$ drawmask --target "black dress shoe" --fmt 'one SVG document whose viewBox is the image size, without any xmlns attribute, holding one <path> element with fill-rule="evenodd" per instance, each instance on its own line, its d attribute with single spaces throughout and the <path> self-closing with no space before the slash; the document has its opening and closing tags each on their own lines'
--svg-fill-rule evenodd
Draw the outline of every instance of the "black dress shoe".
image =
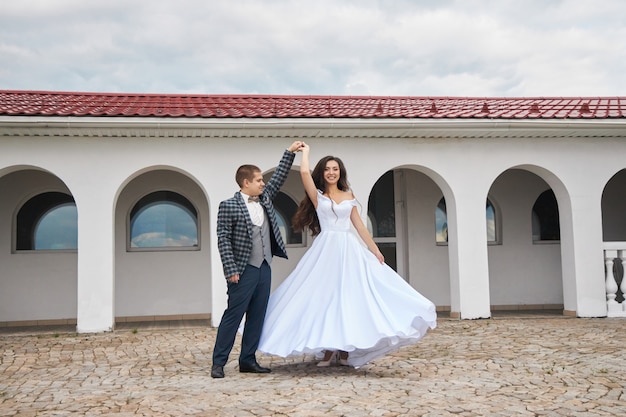
<svg viewBox="0 0 626 417">
<path fill-rule="evenodd" d="M 223 366 L 217 365 L 213 365 L 211 369 L 211 377 L 214 378 L 224 378 L 224 373 Z"/>
<path fill-rule="evenodd" d="M 257 363 L 254 363 L 250 364 L 241 364 L 239 365 L 239 369 L 241 373 L 270 373 L 271 369 L 264 367 L 261 366 Z"/>
</svg>

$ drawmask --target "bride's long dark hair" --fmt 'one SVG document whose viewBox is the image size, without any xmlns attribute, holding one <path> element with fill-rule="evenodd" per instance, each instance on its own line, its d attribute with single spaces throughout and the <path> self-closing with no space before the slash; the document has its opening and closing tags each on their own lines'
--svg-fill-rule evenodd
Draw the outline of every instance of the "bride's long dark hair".
<svg viewBox="0 0 626 417">
<path fill-rule="evenodd" d="M 314 206 L 308 195 L 305 195 L 298 208 L 292 220 L 293 229 L 296 231 L 303 231 L 308 228 L 314 236 L 318 235 L 321 230 L 318 217 Z M 347 173 L 344 164 L 338 157 L 330 156 L 325 156 L 316 165 L 311 174 L 316 188 L 322 191 L 322 193 L 326 193 L 326 183 L 324 179 L 324 173 L 326 165 L 329 161 L 336 161 L 339 166 L 340 176 L 337 185 L 340 191 L 349 191 L 350 189 L 347 177 Z"/>
</svg>

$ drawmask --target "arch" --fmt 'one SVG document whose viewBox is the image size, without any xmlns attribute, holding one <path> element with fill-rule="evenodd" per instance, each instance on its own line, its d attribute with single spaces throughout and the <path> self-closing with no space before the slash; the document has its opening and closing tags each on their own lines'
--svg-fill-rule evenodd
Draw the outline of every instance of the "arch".
<svg viewBox="0 0 626 417">
<path fill-rule="evenodd" d="M 207 191 L 202 182 L 194 175 L 188 171 L 172 165 L 150 165 L 152 166 L 147 166 L 130 173 L 118 186 L 114 196 L 113 204 L 116 205 L 120 194 L 130 182 L 143 174 L 154 171 L 160 170 L 176 172 L 192 180 L 202 191 L 209 205 L 211 202 Z"/>
<path fill-rule="evenodd" d="M 572 245 L 571 203 L 569 193 L 563 181 L 554 173 L 541 166 L 526 164 L 519 164 L 503 170 L 492 182 L 488 195 L 496 197 L 501 208 L 502 224 L 502 245 L 488 248 L 489 268 L 489 281 L 491 308 L 495 310 L 553 309 L 562 310 L 575 303 L 576 282 L 573 274 L 569 274 L 573 267 L 571 251 Z M 533 211 L 540 196 L 553 193 L 556 199 L 560 220 L 560 226 L 563 242 L 558 240 L 542 240 L 533 239 Z M 549 243 L 543 245 L 536 243 Z"/>
<path fill-rule="evenodd" d="M 53 172 L 45 168 L 39 166 L 33 165 L 25 164 L 23 165 L 16 165 L 6 166 L 0 169 L 0 178 L 11 173 L 21 171 L 28 170 L 32 170 L 45 172 L 57 177 Z"/>
<path fill-rule="evenodd" d="M 73 194 L 69 189 L 65 181 L 53 172 L 39 166 L 23 164 L 4 167 L 0 169 L 0 235 L 8 237 L 0 242 L 0 263 L 3 271 L 0 277 L 0 322 L 23 321 L 37 320 L 42 323 L 61 320 L 69 324 L 77 322 L 77 270 L 78 254 L 76 249 L 35 251 L 33 239 L 27 239 L 25 249 L 17 253 L 18 213 L 25 203 L 31 201 L 30 207 L 31 215 L 27 220 L 28 233 L 33 233 L 42 217 L 51 209 L 62 206 L 61 203 L 73 200 Z M 67 197 L 67 201 L 38 200 L 35 197 L 46 193 L 59 193 Z M 56 300 L 51 304 L 50 299 Z"/>
<path fill-rule="evenodd" d="M 439 311 L 450 311 L 457 307 L 455 283 L 457 279 L 453 276 L 455 269 L 447 246 L 438 246 L 433 244 L 434 219 L 432 209 L 444 195 L 451 201 L 450 206 L 455 206 L 455 197 L 449 184 L 440 174 L 425 166 L 410 164 L 401 164 L 382 172 L 370 188 L 367 207 L 369 227 L 376 241 L 383 252 L 388 263 L 397 257 L 397 271 L 417 290 L 436 304 Z M 381 204 L 371 200 L 376 198 L 394 199 Z M 376 227 L 381 221 L 388 225 L 377 233 Z M 456 217 L 451 222 L 451 227 L 456 227 Z M 385 214 L 379 210 L 387 212 L 392 209 L 393 213 Z M 376 190 L 377 187 L 394 189 Z M 451 216 L 455 216 L 456 212 L 453 208 Z M 387 220 L 382 220 L 381 215 Z"/>
<path fill-rule="evenodd" d="M 154 165 L 135 171 L 123 181 L 116 192 L 114 211 L 114 268 L 115 284 L 114 301 L 116 322 L 139 319 L 166 317 L 180 317 L 209 318 L 211 311 L 211 258 L 209 201 L 204 187 L 195 177 L 184 170 L 172 166 Z M 197 226 L 197 246 L 177 247 L 162 247 L 138 249 L 130 247 L 130 224 L 132 215 L 142 201 L 147 204 L 153 201 L 144 200 L 165 194 L 182 197 L 174 199 L 181 208 L 180 212 L 188 211 L 194 213 Z"/>
<path fill-rule="evenodd" d="M 607 269 L 612 264 L 613 279 L 609 281 L 610 274 L 607 278 L 607 291 L 609 315 L 621 315 L 620 308 L 624 303 L 625 299 L 624 288 L 624 280 L 625 276 L 623 262 L 626 257 L 626 206 L 626 167 L 617 172 L 608 180 L 603 188 L 601 200 L 602 224 L 602 239 L 605 245 L 605 252 L 604 256 Z M 619 313 L 615 313 L 616 309 Z"/>
<path fill-rule="evenodd" d="M 511 169 L 522 169 L 533 173 L 541 178 L 548 184 L 555 194 L 560 211 L 564 213 L 567 212 L 571 212 L 571 198 L 568 190 L 563 181 L 553 172 L 543 167 L 529 164 L 521 164 L 508 168 Z"/>
<path fill-rule="evenodd" d="M 618 242 L 626 242 L 626 216 L 623 214 L 626 213 L 626 168 L 625 168 L 613 174 L 603 187 L 601 201 L 603 241 Z"/>
</svg>

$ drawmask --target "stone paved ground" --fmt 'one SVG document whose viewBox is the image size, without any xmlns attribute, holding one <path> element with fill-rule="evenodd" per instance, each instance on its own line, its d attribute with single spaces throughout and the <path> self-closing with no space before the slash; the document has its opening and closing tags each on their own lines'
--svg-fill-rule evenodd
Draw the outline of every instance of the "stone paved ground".
<svg viewBox="0 0 626 417">
<path fill-rule="evenodd" d="M 212 328 L 194 326 L 185 328 L 122 330 L 99 334 L 45 333 L 0 333 L 0 416 L 136 416 L 445 416 L 626 416 L 626 319 L 508 318 L 470 321 L 441 319 L 437 328 L 418 344 L 377 360 L 360 369 L 343 367 L 317 368 L 311 356 L 285 359 L 259 355 L 259 362 L 272 368 L 270 375 L 239 374 L 236 368 L 239 339 L 226 369 L 226 378 L 215 380 L 210 377 L 210 359 L 216 331 Z"/>
</svg>

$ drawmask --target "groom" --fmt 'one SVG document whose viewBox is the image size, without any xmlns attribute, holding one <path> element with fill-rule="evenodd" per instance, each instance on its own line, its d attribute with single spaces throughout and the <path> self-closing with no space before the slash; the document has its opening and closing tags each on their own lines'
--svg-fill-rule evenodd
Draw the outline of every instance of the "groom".
<svg viewBox="0 0 626 417">
<path fill-rule="evenodd" d="M 224 366 L 233 347 L 237 331 L 244 315 L 246 319 L 243 332 L 241 352 L 239 358 L 239 371 L 246 373 L 269 373 L 271 370 L 258 364 L 255 354 L 259 343 L 271 287 L 271 272 L 270 265 L 273 255 L 287 258 L 286 249 L 279 230 L 272 202 L 286 179 L 297 151 L 301 148 L 303 142 L 295 141 L 284 153 L 279 164 L 266 186 L 259 168 L 253 165 L 241 165 L 236 172 L 236 181 L 241 190 L 232 197 L 220 203 L 217 222 L 218 247 L 227 283 L 228 304 L 219 325 L 214 349 L 211 376 L 217 378 L 224 378 Z"/>
</svg>

